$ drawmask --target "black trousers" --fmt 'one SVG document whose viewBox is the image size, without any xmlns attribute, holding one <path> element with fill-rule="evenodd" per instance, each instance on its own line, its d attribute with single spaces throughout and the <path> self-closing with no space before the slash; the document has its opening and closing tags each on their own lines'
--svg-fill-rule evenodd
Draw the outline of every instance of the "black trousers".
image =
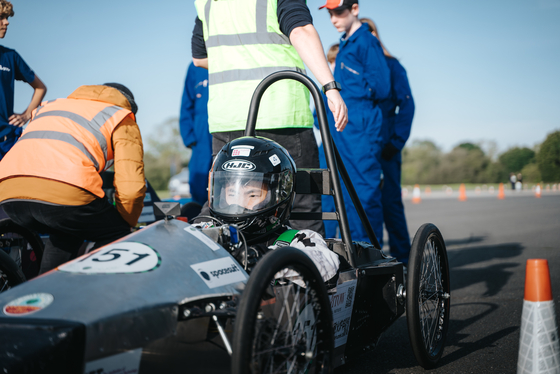
<svg viewBox="0 0 560 374">
<path fill-rule="evenodd" d="M 283 129 L 256 131 L 256 135 L 270 139 L 276 142 L 285 148 L 292 157 L 298 168 L 320 168 L 318 149 L 315 137 L 312 128 L 290 128 Z M 315 212 L 319 213 L 322 211 L 320 195 L 304 195 L 300 194 L 295 196 L 293 211 Z M 232 131 L 230 132 L 219 132 L 213 133 L 213 156 L 214 158 L 224 145 L 229 142 L 244 135 L 244 131 Z M 325 232 L 323 220 L 310 221 L 312 220 L 290 220 L 289 225 L 294 229 L 310 229 L 325 237 Z"/>
<path fill-rule="evenodd" d="M 16 223 L 24 227 L 42 234 L 49 234 L 50 240 L 54 246 L 74 256 L 85 240 L 95 242 L 95 248 L 100 247 L 124 236 L 131 232 L 130 226 L 120 215 L 115 207 L 110 204 L 105 198 L 99 198 L 86 205 L 80 206 L 69 206 L 55 205 L 38 201 L 13 201 L 7 202 L 2 205 L 6 214 Z"/>
</svg>

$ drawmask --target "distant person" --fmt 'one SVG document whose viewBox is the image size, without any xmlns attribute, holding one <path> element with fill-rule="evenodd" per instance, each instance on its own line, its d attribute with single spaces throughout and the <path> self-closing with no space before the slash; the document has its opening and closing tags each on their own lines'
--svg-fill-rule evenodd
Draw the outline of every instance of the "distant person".
<svg viewBox="0 0 560 374">
<path fill-rule="evenodd" d="M 183 92 L 179 124 L 180 126 L 180 132 L 185 146 L 192 149 L 191 158 L 189 164 L 189 184 L 193 202 L 201 206 L 207 201 L 208 194 L 207 189 L 209 172 L 211 168 L 212 160 L 212 137 L 209 132 L 208 123 L 208 113 L 207 109 L 208 99 L 208 70 L 197 67 L 193 64 L 189 64 Z"/>
<path fill-rule="evenodd" d="M 511 172 L 510 175 L 510 182 L 512 190 L 515 190 L 515 185 L 517 181 L 517 177 L 516 177 L 515 173 Z"/>
<path fill-rule="evenodd" d="M 128 234 L 137 223 L 143 208 L 143 202 L 146 190 L 144 172 L 142 139 L 135 117 L 137 106 L 129 89 L 119 83 L 107 83 L 103 85 L 81 86 L 68 97 L 42 103 L 41 108 L 34 111 L 32 119 L 20 139 L 0 163 L 0 202 L 4 210 L 15 223 L 30 230 L 50 235 L 44 250 L 40 273 L 53 269 L 75 256 L 84 240 L 93 241 L 96 248 L 107 244 Z M 114 165 L 115 207 L 109 202 L 102 188 L 103 183 L 100 173 Z"/>
<path fill-rule="evenodd" d="M 16 51 L 0 45 L 0 161 L 12 147 L 21 135 L 23 127 L 31 117 L 32 111 L 40 104 L 46 93 L 46 87 L 36 74 L 30 68 Z M 14 86 L 15 80 L 23 81 L 29 84 L 34 90 L 31 101 L 26 110 L 19 114 L 14 112 Z M 11 2 L 4 0 L 0 0 L 0 40 L 5 37 L 9 23 L 8 18 L 14 16 L 13 6 Z"/>
<path fill-rule="evenodd" d="M 378 103 L 388 97 L 390 90 L 390 73 L 379 41 L 371 34 L 367 25 L 361 23 L 359 19 L 359 5 L 357 0 L 328 0 L 322 8 L 326 7 L 329 11 L 331 22 L 339 32 L 344 32 L 340 41 L 334 74 L 335 80 L 341 83 L 342 89 L 341 94 L 350 109 L 349 113 L 348 126 L 351 131 L 339 132 L 333 131 L 332 135 L 351 180 L 354 186 L 377 238 L 383 238 L 383 213 L 381 201 L 381 162 L 382 140 L 381 132 L 382 122 L 382 114 Z M 347 191 L 343 189 L 345 203 L 352 239 L 362 241 L 370 241 Z"/>
<path fill-rule="evenodd" d="M 246 127 L 250 101 L 256 87 L 265 77 L 274 72 L 288 70 L 305 73 L 305 64 L 309 68 L 326 93 L 329 108 L 333 113 L 337 130 L 342 131 L 346 125 L 348 116 L 346 106 L 339 92 L 340 86 L 335 80 L 328 66 L 319 36 L 312 23 L 312 17 L 304 0 L 289 1 L 261 0 L 255 9 L 255 1 L 243 0 L 221 1 L 195 0 L 198 15 L 193 32 L 192 44 L 193 60 L 195 65 L 208 68 L 210 80 L 208 109 L 209 117 L 209 129 L 213 136 L 213 152 L 215 156 L 225 144 L 243 135 Z M 309 92 L 301 83 L 291 80 L 278 81 L 268 89 L 261 100 L 255 134 L 273 140 L 282 145 L 294 159 L 298 168 L 319 168 L 318 151 L 313 132 L 313 119 L 309 104 Z M 321 212 L 321 197 L 314 195 L 297 195 L 293 210 Z M 323 221 L 293 221 L 289 224 L 298 229 L 308 228 L 324 235 Z"/>
<path fill-rule="evenodd" d="M 375 24 L 370 18 L 362 18 L 361 22 L 367 24 L 371 33 L 378 39 L 383 50 L 384 55 L 391 74 L 391 91 L 388 98 L 379 103 L 383 115 L 382 136 L 383 142 L 381 156 L 381 164 L 384 177 L 384 184 L 382 190 L 383 219 L 388 233 L 390 250 L 391 255 L 407 266 L 411 247 L 410 239 L 401 195 L 401 175 L 402 157 L 401 153 L 410 134 L 415 108 L 414 102 L 406 71 L 397 59 L 390 54 L 381 41 Z"/>
</svg>

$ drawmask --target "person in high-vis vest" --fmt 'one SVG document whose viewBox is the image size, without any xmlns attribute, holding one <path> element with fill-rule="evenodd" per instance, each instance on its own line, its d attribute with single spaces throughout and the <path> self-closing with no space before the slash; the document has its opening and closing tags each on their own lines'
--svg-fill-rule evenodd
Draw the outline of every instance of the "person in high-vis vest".
<svg viewBox="0 0 560 374">
<path fill-rule="evenodd" d="M 194 65 L 209 69 L 209 100 L 208 105 L 209 129 L 213 136 L 213 155 L 217 154 L 224 144 L 243 135 L 246 124 L 250 101 L 255 89 L 262 79 L 275 71 L 290 70 L 305 73 L 304 62 L 322 86 L 328 100 L 328 105 L 334 116 L 337 131 L 342 131 L 346 125 L 348 117 L 346 106 L 339 93 L 340 85 L 334 79 L 326 60 L 320 39 L 312 23 L 311 14 L 304 0 L 231 0 L 225 1 L 195 0 L 198 15 L 192 37 L 192 51 Z M 256 134 L 276 141 L 290 153 L 299 168 L 319 168 L 318 150 L 313 133 L 313 117 L 309 106 L 310 94 L 303 85 L 293 80 L 282 80 L 269 87 L 261 100 L 256 127 Z M 321 197 L 316 195 L 302 195 L 296 197 L 294 210 L 321 212 Z M 323 221 L 290 221 L 291 226 L 302 229 L 307 228 L 324 234 Z"/>
<path fill-rule="evenodd" d="M 44 102 L 33 112 L 31 120 L 21 137 L 0 163 L 0 204 L 8 216 L 16 223 L 33 231 L 50 234 L 45 247 L 40 273 L 53 269 L 75 256 L 84 240 L 96 242 L 95 247 L 103 246 L 130 233 L 141 213 L 146 189 L 144 173 L 142 138 L 135 117 L 137 107 L 130 89 L 118 83 L 107 83 L 103 85 L 81 86 L 66 98 Z M 109 203 L 102 188 L 102 172 L 108 168 L 114 166 L 115 207 Z"/>
</svg>

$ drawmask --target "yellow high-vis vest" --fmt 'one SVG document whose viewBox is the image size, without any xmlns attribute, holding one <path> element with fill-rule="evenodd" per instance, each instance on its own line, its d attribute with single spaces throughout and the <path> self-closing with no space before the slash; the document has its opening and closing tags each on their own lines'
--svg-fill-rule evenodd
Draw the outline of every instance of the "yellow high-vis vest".
<svg viewBox="0 0 560 374">
<path fill-rule="evenodd" d="M 195 0 L 195 5 L 200 19 L 203 25 L 203 33 L 207 51 L 209 68 L 209 94 L 208 111 L 210 132 L 219 132 L 245 130 L 250 102 L 255 89 L 262 79 L 274 72 L 284 70 L 305 72 L 304 64 L 287 37 L 280 30 L 277 15 L 277 0 Z M 290 128 L 313 127 L 313 119 L 309 106 L 309 92 L 301 83 L 291 80 L 282 80 L 269 87 L 261 99 L 256 126 L 257 130 Z"/>
</svg>

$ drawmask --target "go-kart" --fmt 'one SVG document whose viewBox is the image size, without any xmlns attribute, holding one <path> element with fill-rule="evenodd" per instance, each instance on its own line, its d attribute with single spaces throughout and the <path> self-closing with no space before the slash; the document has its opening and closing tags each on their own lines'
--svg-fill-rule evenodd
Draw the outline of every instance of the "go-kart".
<svg viewBox="0 0 560 374">
<path fill-rule="evenodd" d="M 296 193 L 315 193 L 333 195 L 337 212 L 328 213 L 292 212 L 292 219 L 337 219 L 340 226 L 341 240 L 327 239 L 330 248 L 339 255 L 342 264 L 337 287 L 328 290 L 312 260 L 299 249 L 285 247 L 267 252 L 248 275 L 243 261 L 239 262 L 230 254 L 245 245 L 242 234 L 235 226 L 225 225 L 200 230 L 177 218 L 179 208 L 169 203 L 159 203 L 158 208 L 165 218 L 117 241 L 67 263 L 52 271 L 0 294 L 0 335 L 6 338 L 0 340 L 0 368 L 9 373 L 134 373 L 213 372 L 250 373 L 326 373 L 374 347 L 381 335 L 406 309 L 411 342 L 417 360 L 425 369 L 435 366 L 442 354 L 449 321 L 450 295 L 449 272 L 445 243 L 438 229 L 432 224 L 422 225 L 413 240 L 405 286 L 403 264 L 383 254 L 330 136 L 323 99 L 314 81 L 299 73 L 284 71 L 267 76 L 257 87 L 250 106 L 246 135 L 254 136 L 260 99 L 267 88 L 279 79 L 293 79 L 307 86 L 315 100 L 328 169 L 297 170 Z M 352 242 L 341 191 L 340 173 L 372 242 Z"/>
</svg>

